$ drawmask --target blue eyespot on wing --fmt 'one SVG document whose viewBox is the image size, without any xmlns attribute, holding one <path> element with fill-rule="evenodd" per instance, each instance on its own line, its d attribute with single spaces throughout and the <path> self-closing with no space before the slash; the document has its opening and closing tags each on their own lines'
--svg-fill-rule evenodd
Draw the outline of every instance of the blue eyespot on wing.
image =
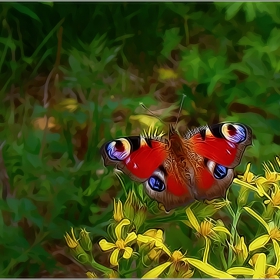
<svg viewBox="0 0 280 280">
<path fill-rule="evenodd" d="M 158 192 L 163 192 L 161 191 L 165 190 L 165 185 L 161 179 L 160 179 L 156 176 L 151 176 L 148 181 L 148 183 L 151 189 Z"/>
<path fill-rule="evenodd" d="M 228 170 L 225 166 L 217 164 L 216 164 L 213 174 L 215 178 L 220 180 L 221 179 L 222 179 L 227 176 L 227 172 Z"/>
</svg>

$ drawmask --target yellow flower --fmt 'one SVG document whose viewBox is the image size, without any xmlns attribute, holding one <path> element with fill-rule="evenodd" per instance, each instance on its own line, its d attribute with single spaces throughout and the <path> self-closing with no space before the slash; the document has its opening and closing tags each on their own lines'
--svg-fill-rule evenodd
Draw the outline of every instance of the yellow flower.
<svg viewBox="0 0 280 280">
<path fill-rule="evenodd" d="M 266 278 L 279 278 L 280 272 L 280 249 L 278 243 L 275 241 L 273 241 L 274 245 L 274 249 L 276 258 L 276 262 L 275 266 L 269 265 L 266 271 Z"/>
<path fill-rule="evenodd" d="M 227 273 L 233 275 L 238 275 L 249 276 L 253 278 L 265 278 L 265 273 L 266 259 L 266 255 L 263 253 L 261 253 L 257 256 L 255 264 L 254 269 L 243 267 L 233 267 L 227 270 Z"/>
<path fill-rule="evenodd" d="M 123 206 L 121 201 L 120 200 L 116 202 L 115 198 L 114 200 L 114 204 L 113 217 L 116 222 L 120 222 L 124 217 L 123 212 Z"/>
<path fill-rule="evenodd" d="M 252 267 L 254 267 L 258 258 L 258 257 L 260 253 L 257 253 L 255 254 L 250 258 L 249 263 Z"/>
<path fill-rule="evenodd" d="M 200 225 L 198 222 L 190 207 L 189 206 L 186 210 L 186 212 L 187 216 L 192 227 L 193 228 L 195 229 L 197 233 L 205 239 L 205 247 L 203 259 L 203 262 L 207 263 L 208 256 L 210 247 L 210 238 L 214 238 L 215 234 L 215 233 L 220 232 L 227 233 L 230 237 L 230 233 L 225 227 L 221 226 L 214 226 L 214 224 L 209 220 L 204 220 Z"/>
<path fill-rule="evenodd" d="M 158 69 L 159 77 L 161 80 L 176 79 L 178 76 L 178 74 L 173 71 L 175 70 L 171 69 L 164 68 L 160 68 Z"/>
<path fill-rule="evenodd" d="M 276 261 L 275 265 L 271 265 L 267 264 L 266 260 L 266 256 L 262 253 L 260 254 L 256 254 L 251 258 L 255 257 L 255 260 L 251 262 L 254 268 L 254 273 L 253 277 L 258 278 L 279 278 L 280 272 L 280 249 L 278 244 L 277 241 L 273 240 L 274 248 L 274 252 L 276 257 Z M 261 258 L 258 257 L 262 254 Z M 265 277 L 262 276 L 265 274 Z"/>
<path fill-rule="evenodd" d="M 221 271 L 215 268 L 209 264 L 199 260 L 191 258 L 187 258 L 188 263 L 195 267 L 206 274 L 215 278 L 223 279 L 224 278 L 229 279 L 233 279 L 236 277 L 234 277 L 228 273 L 223 271 Z"/>
<path fill-rule="evenodd" d="M 86 271 L 87 278 L 98 278 L 96 274 L 92 272 L 88 271 L 87 273 Z"/>
<path fill-rule="evenodd" d="M 206 274 L 215 278 L 225 278 L 230 279 L 234 278 L 229 274 L 225 272 L 219 270 L 208 264 L 196 259 L 190 258 L 185 257 L 178 249 L 171 254 L 169 251 L 170 260 L 152 269 L 145 274 L 142 278 L 156 278 L 160 275 L 169 267 L 169 272 L 178 272 L 178 277 L 176 278 L 182 277 L 187 278 L 192 276 L 194 272 L 189 269 L 189 264 L 204 272 Z M 180 272 L 181 269 L 181 274 Z"/>
<path fill-rule="evenodd" d="M 265 163 L 263 164 L 265 173 L 265 178 L 267 181 L 267 183 L 275 183 L 276 181 L 280 181 L 280 173 L 275 170 L 275 168 L 271 162 L 269 162 L 269 163 L 271 167 L 271 170 L 267 163 Z M 276 160 L 277 162 L 277 157 Z"/>
<path fill-rule="evenodd" d="M 255 182 L 255 180 L 257 177 L 250 171 L 251 163 L 248 163 L 246 167 L 246 169 L 243 175 L 238 175 L 237 177 L 241 180 L 250 184 Z"/>
<path fill-rule="evenodd" d="M 162 244 L 164 240 L 163 236 L 163 232 L 160 228 L 159 230 L 155 229 L 149 229 L 143 234 L 138 234 L 137 240 L 144 243 L 150 242 L 152 244 L 151 247 L 154 247 L 156 243 L 161 245 Z"/>
<path fill-rule="evenodd" d="M 164 251 L 168 254 L 170 253 L 169 249 L 164 245 L 163 231 L 159 229 L 160 230 L 154 229 L 149 229 L 143 234 L 138 234 L 137 239 L 138 242 L 148 244 L 150 250 L 155 246 L 158 248 L 162 249 Z"/>
<path fill-rule="evenodd" d="M 72 98 L 67 98 L 63 100 L 58 104 L 59 105 L 55 107 L 59 107 L 58 106 L 63 110 L 66 110 L 70 112 L 74 112 L 78 107 L 78 103 L 76 99 Z"/>
<path fill-rule="evenodd" d="M 188 265 L 187 259 L 178 249 L 171 254 L 170 250 L 168 253 L 169 257 L 170 255 L 170 260 L 154 268 L 146 273 L 142 278 L 158 278 L 158 276 L 162 274 L 167 268 L 171 266 L 171 270 L 177 270 L 177 272 L 180 268 L 180 266 L 183 262 L 184 265 Z"/>
<path fill-rule="evenodd" d="M 275 265 L 271 265 L 267 264 L 267 259 L 265 254 L 263 253 L 255 254 L 251 259 L 251 263 L 254 269 L 241 267 L 234 267 L 227 270 L 227 273 L 234 275 L 252 276 L 252 278 L 279 278 L 280 272 L 280 251 L 278 243 L 275 241 L 273 241 L 274 245 L 274 249 L 276 258 L 276 263 Z"/>
<path fill-rule="evenodd" d="M 124 252 L 122 257 L 126 259 L 132 258 L 131 257 L 133 252 L 132 248 L 128 246 L 128 244 L 137 239 L 137 235 L 133 232 L 129 233 L 125 239 L 122 239 L 122 228 L 125 226 L 130 224 L 130 222 L 128 219 L 124 219 L 116 226 L 115 231 L 116 237 L 117 239 L 114 244 L 107 241 L 103 238 L 99 243 L 100 246 L 103 251 L 107 251 L 113 249 L 114 249 L 110 257 L 110 262 L 113 266 L 117 266 L 118 264 L 118 259 L 120 252 Z"/>
<path fill-rule="evenodd" d="M 271 193 L 267 200 L 264 201 L 265 204 L 269 204 L 273 207 L 280 209 L 280 190 L 279 185 L 276 184 L 275 183 L 273 188 L 271 188 Z"/>
<path fill-rule="evenodd" d="M 45 130 L 46 128 L 50 129 L 55 128 L 59 128 L 59 126 L 56 122 L 56 121 L 54 117 L 49 117 L 49 118 L 45 115 L 44 117 L 36 118 L 33 122 L 33 124 L 36 129 Z"/>
<path fill-rule="evenodd" d="M 255 192 L 261 197 L 265 196 L 265 192 L 262 186 L 262 179 L 261 179 L 256 176 L 251 172 L 250 171 L 251 163 L 248 163 L 245 172 L 243 176 L 239 175 L 238 178 L 234 178 L 233 182 L 241 186 L 254 191 Z M 255 185 L 257 186 L 254 186 Z"/>
<path fill-rule="evenodd" d="M 244 207 L 245 210 L 256 219 L 264 226 L 267 231 L 267 234 L 262 235 L 257 238 L 254 241 L 253 240 L 249 246 L 249 250 L 250 252 L 257 249 L 264 247 L 270 240 L 275 240 L 280 241 L 280 230 L 277 226 L 276 228 L 273 222 L 272 222 L 268 224 L 264 221 L 262 217 L 259 216 L 256 212 L 251 209 L 247 207 Z"/>
<path fill-rule="evenodd" d="M 239 176 L 240 179 L 234 178 L 234 182 L 238 184 L 254 191 L 258 193 L 261 197 L 265 196 L 267 197 L 266 191 L 268 191 L 271 184 L 272 185 L 276 186 L 276 182 L 280 181 L 280 173 L 276 171 L 272 163 L 270 162 L 269 161 L 269 165 L 266 163 L 263 164 L 265 173 L 265 177 L 261 176 L 255 176 L 249 171 L 250 165 L 249 163 L 244 174 L 244 176 Z M 279 159 L 280 158 L 276 157 L 276 161 L 279 165 Z M 252 186 L 256 184 L 256 187 Z M 269 167 L 270 164 L 271 167 Z"/>
<path fill-rule="evenodd" d="M 238 241 L 236 245 L 234 246 L 233 247 L 230 243 L 229 246 L 231 247 L 235 254 L 237 258 L 237 260 L 239 264 L 243 264 L 246 259 L 247 259 L 248 255 L 248 250 L 244 240 L 244 238 L 243 236 L 239 237 L 237 234 L 238 238 Z"/>
</svg>

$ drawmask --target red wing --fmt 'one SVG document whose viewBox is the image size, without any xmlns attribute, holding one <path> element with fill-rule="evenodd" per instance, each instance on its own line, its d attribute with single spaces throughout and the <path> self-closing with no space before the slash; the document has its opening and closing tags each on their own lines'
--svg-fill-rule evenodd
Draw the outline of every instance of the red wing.
<svg viewBox="0 0 280 280">
<path fill-rule="evenodd" d="M 251 129 L 245 125 L 225 123 L 221 123 L 210 127 L 202 129 L 197 133 L 192 136 L 188 141 L 191 143 L 193 151 L 199 155 L 205 158 L 213 161 L 219 164 L 229 168 L 233 168 L 239 164 L 241 160 L 244 151 L 247 146 L 251 144 L 252 136 Z"/>
<path fill-rule="evenodd" d="M 193 147 L 193 151 L 200 155 L 204 157 L 212 160 L 220 164 L 225 166 L 229 166 L 234 162 L 237 152 L 237 145 L 228 141 L 225 139 L 217 138 L 213 136 L 207 136 L 205 140 L 202 140 L 200 135 L 194 135 L 190 140 L 192 143 Z"/>
<path fill-rule="evenodd" d="M 102 154 L 104 161 L 105 165 L 115 165 L 115 167 L 122 171 L 126 174 L 133 180 L 142 182 L 149 178 L 158 167 L 160 165 L 163 163 L 167 156 L 166 143 L 155 140 L 145 138 L 138 136 L 134 136 L 132 137 L 126 137 L 115 140 L 108 143 L 103 146 L 102 150 Z"/>
<path fill-rule="evenodd" d="M 142 145 L 139 149 L 131 153 L 124 161 L 126 168 L 135 176 L 142 179 L 149 178 L 156 169 L 163 163 L 167 156 L 166 147 L 164 143 L 154 140 L 150 140 L 150 146 L 146 144 Z"/>
</svg>

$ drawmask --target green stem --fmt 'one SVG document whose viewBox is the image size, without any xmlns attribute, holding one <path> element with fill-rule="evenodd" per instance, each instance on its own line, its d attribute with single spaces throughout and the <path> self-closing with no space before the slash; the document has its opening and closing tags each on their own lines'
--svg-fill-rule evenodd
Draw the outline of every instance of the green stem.
<svg viewBox="0 0 280 280">
<path fill-rule="evenodd" d="M 223 245 L 222 247 L 220 243 L 219 246 L 220 247 L 219 250 L 220 257 L 224 270 L 226 271 L 228 267 L 226 262 L 224 254 L 224 250 Z"/>
<path fill-rule="evenodd" d="M 112 273 L 112 269 L 106 267 L 98 263 L 93 259 L 92 258 L 90 265 L 91 263 L 92 267 L 106 274 L 110 273 L 111 271 Z"/>
<path fill-rule="evenodd" d="M 228 208 L 231 213 L 233 216 L 233 222 L 231 230 L 231 234 L 230 241 L 233 246 L 236 235 L 237 231 L 236 232 L 236 227 L 241 214 L 241 210 L 238 208 L 236 213 L 236 215 L 229 204 Z M 233 258 L 233 252 L 231 248 L 229 247 L 228 263 L 228 267 L 231 267 Z"/>
</svg>

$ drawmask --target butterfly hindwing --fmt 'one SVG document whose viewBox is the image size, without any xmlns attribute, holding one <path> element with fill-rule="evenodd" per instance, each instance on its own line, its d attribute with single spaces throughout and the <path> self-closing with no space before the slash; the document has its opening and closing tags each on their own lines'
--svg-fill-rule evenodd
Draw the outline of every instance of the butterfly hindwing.
<svg viewBox="0 0 280 280">
<path fill-rule="evenodd" d="M 176 161 L 176 156 L 169 151 L 168 155 L 166 159 L 163 164 L 159 166 L 148 180 L 143 184 L 146 192 L 151 198 L 156 200 L 164 205 L 165 209 L 168 211 L 174 208 L 185 205 L 192 202 L 194 199 L 193 193 L 190 188 L 192 179 L 190 175 L 179 161 Z"/>
</svg>

